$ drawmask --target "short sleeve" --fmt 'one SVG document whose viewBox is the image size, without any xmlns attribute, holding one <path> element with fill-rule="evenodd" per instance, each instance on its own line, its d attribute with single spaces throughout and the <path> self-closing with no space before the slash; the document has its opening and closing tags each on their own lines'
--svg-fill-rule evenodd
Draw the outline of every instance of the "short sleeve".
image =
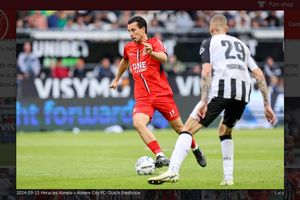
<svg viewBox="0 0 300 200">
<path fill-rule="evenodd" d="M 251 72 L 255 69 L 259 67 L 257 65 L 250 53 L 249 49 L 247 47 L 248 54 L 247 52 L 248 58 L 247 59 L 248 63 L 247 64 L 248 68 Z"/>
<path fill-rule="evenodd" d="M 210 38 L 206 40 L 202 43 L 199 53 L 201 60 L 202 65 L 204 63 L 210 63 L 210 46 L 211 38 Z"/>
<path fill-rule="evenodd" d="M 255 69 L 258 68 L 258 67 L 253 58 L 250 56 L 248 63 L 248 67 L 251 72 Z"/>
</svg>

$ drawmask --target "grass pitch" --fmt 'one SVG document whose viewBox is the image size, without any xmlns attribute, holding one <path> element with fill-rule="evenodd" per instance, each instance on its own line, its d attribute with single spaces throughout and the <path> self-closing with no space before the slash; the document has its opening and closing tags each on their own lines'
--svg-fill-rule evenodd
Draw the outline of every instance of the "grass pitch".
<svg viewBox="0 0 300 200">
<path fill-rule="evenodd" d="M 154 155 L 147 148 L 134 130 L 126 131 L 122 134 L 110 134 L 99 131 L 83 131 L 78 134 L 74 134 L 70 132 L 26 133 L 17 135 L 17 189 L 283 189 L 284 171 L 284 166 L 283 162 L 284 156 L 283 128 L 269 129 L 234 130 L 233 137 L 235 146 L 234 163 L 234 178 L 235 184 L 231 186 L 219 186 L 222 176 L 222 166 L 221 147 L 216 129 L 204 129 L 196 134 L 196 140 L 205 153 L 208 163 L 205 168 L 199 167 L 191 151 L 181 168 L 179 183 L 167 183 L 160 185 L 148 185 L 147 180 L 150 176 L 141 176 L 136 174 L 134 164 L 140 156 L 148 155 L 155 159 Z M 170 129 L 154 130 L 159 142 L 166 155 L 170 158 L 177 136 L 174 131 Z M 157 169 L 154 175 L 164 172 L 168 168 Z"/>
</svg>

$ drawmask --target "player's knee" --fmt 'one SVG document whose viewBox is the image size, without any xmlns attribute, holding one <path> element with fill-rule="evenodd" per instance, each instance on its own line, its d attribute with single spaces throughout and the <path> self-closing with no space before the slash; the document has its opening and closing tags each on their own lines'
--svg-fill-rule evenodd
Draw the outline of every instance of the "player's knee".
<svg viewBox="0 0 300 200">
<path fill-rule="evenodd" d="M 219 134 L 220 136 L 227 135 L 231 135 L 232 131 L 232 128 L 229 127 L 224 124 L 221 124 L 219 128 Z"/>
<path fill-rule="evenodd" d="M 187 125 L 184 125 L 181 130 L 181 132 L 188 132 L 192 134 L 192 136 L 194 132 L 193 132 L 191 127 Z"/>
<path fill-rule="evenodd" d="M 182 125 L 176 125 L 173 127 L 176 132 L 179 133 L 183 131 L 184 126 Z"/>
<path fill-rule="evenodd" d="M 142 126 L 146 126 L 145 125 L 142 121 L 137 119 L 133 119 L 133 125 L 135 129 L 138 129 L 144 127 Z"/>
</svg>

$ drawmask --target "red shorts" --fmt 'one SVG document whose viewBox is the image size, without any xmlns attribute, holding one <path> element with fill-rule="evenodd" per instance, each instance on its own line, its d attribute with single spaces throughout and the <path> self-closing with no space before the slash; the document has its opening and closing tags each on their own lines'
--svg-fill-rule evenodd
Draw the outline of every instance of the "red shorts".
<svg viewBox="0 0 300 200">
<path fill-rule="evenodd" d="M 154 115 L 155 110 L 159 111 L 168 121 L 171 121 L 176 119 L 181 116 L 180 115 L 179 111 L 175 102 L 172 96 L 166 96 L 162 97 L 156 97 L 141 99 L 136 100 L 136 103 L 133 109 L 133 115 L 137 113 L 141 113 L 145 114 L 149 116 L 151 121 L 153 115 Z"/>
</svg>

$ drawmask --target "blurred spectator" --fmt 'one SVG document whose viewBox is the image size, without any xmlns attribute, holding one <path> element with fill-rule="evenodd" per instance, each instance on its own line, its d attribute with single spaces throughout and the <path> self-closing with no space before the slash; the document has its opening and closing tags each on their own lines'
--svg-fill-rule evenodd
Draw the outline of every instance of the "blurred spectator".
<svg viewBox="0 0 300 200">
<path fill-rule="evenodd" d="M 268 16 L 265 20 L 267 21 L 269 27 L 276 27 L 280 26 L 280 21 L 278 17 L 276 15 L 276 11 L 269 11 L 269 15 Z"/>
<path fill-rule="evenodd" d="M 76 23 L 72 26 L 72 29 L 77 30 L 87 30 L 88 28 L 84 21 L 84 17 L 82 15 L 78 15 L 76 19 Z"/>
<path fill-rule="evenodd" d="M 236 21 L 236 29 L 245 30 L 249 30 L 251 26 L 251 19 L 247 13 L 246 11 L 239 11 L 239 13 L 236 17 L 235 19 Z"/>
<path fill-rule="evenodd" d="M 250 18 L 252 18 L 251 23 L 251 27 L 256 28 L 264 27 L 268 25 L 267 21 L 265 19 L 264 13 L 261 11 L 256 11 L 253 13 L 251 13 L 252 17 Z"/>
<path fill-rule="evenodd" d="M 81 78 L 85 78 L 86 76 L 85 62 L 83 58 L 82 58 L 78 59 L 78 60 L 72 73 L 72 77 Z"/>
<path fill-rule="evenodd" d="M 168 30 L 172 30 L 176 29 L 176 18 L 174 14 L 170 12 L 167 14 L 167 17 L 164 23 L 165 23 L 165 28 Z"/>
<path fill-rule="evenodd" d="M 199 28 L 208 28 L 208 26 L 207 22 L 206 22 L 204 17 L 202 16 L 198 16 L 200 15 L 196 16 L 194 27 Z"/>
<path fill-rule="evenodd" d="M 111 30 L 117 28 L 127 28 L 127 21 L 134 15 L 139 15 L 145 18 L 148 23 L 149 21 L 149 27 L 164 27 L 169 30 L 173 30 L 178 27 L 188 28 L 191 27 L 197 27 L 204 28 L 208 26 L 210 17 L 217 13 L 223 14 L 227 17 L 229 26 L 239 29 L 244 28 L 248 30 L 250 26 L 254 28 L 279 26 L 283 26 L 283 17 L 284 13 L 281 11 L 273 11 L 269 12 L 263 11 L 191 11 L 180 11 L 168 10 L 160 11 L 156 10 L 148 11 L 139 10 L 135 11 L 109 11 L 101 10 L 91 11 L 82 10 L 78 11 L 21 11 L 17 13 L 17 28 L 29 28 L 46 29 L 49 25 L 49 28 L 59 28 L 63 27 L 70 30 L 74 28 L 77 30 L 84 30 L 88 28 L 91 30 L 99 29 L 104 30 Z"/>
<path fill-rule="evenodd" d="M 48 27 L 51 28 L 62 28 L 67 24 L 67 20 L 66 13 L 63 11 L 58 11 L 52 14 L 52 15 L 48 17 Z"/>
<path fill-rule="evenodd" d="M 31 45 L 29 42 L 25 42 L 23 46 L 23 52 L 20 53 L 17 60 L 17 64 L 20 70 L 20 73 L 18 74 L 22 74 L 25 79 L 37 77 L 40 73 L 41 68 L 39 59 L 38 58 L 38 57 L 33 54 L 31 50 Z"/>
<path fill-rule="evenodd" d="M 278 77 L 282 76 L 282 71 L 280 67 L 275 63 L 273 58 L 270 56 L 268 57 L 267 57 L 265 62 L 263 70 L 266 77 L 267 84 L 270 85 L 271 81 L 271 77 L 275 76 Z"/>
<path fill-rule="evenodd" d="M 145 22 L 150 22 L 154 17 L 155 14 L 156 16 L 160 14 L 160 11 L 148 11 L 138 10 L 136 11 L 135 11 L 133 15 L 138 16 L 144 17 L 143 18 L 147 21 Z M 159 18 L 158 20 L 160 20 Z"/>
<path fill-rule="evenodd" d="M 227 19 L 227 23 L 230 28 L 234 28 L 236 24 L 235 17 L 235 13 L 237 12 L 233 11 L 235 12 L 225 11 L 224 15 Z"/>
<path fill-rule="evenodd" d="M 100 63 L 100 64 L 95 67 L 93 72 L 95 77 L 99 78 L 100 79 L 104 78 L 105 77 L 110 78 L 112 80 L 114 78 L 114 74 L 111 68 L 111 63 L 109 59 L 107 58 L 103 58 Z"/>
<path fill-rule="evenodd" d="M 115 13 L 111 11 L 94 11 L 94 17 L 93 24 L 91 24 L 90 28 L 94 29 L 98 29 L 100 28 L 104 30 L 110 30 L 115 28 L 118 26 L 117 23 L 118 18 L 117 17 Z M 126 26 L 127 28 L 127 24 L 126 22 Z"/>
<path fill-rule="evenodd" d="M 168 59 L 168 62 L 167 62 L 163 65 L 166 72 L 168 73 L 181 74 L 185 72 L 186 70 L 186 65 L 180 61 L 179 61 L 175 55 L 170 55 Z"/>
<path fill-rule="evenodd" d="M 154 13 L 153 17 L 150 22 L 149 27 L 149 28 L 153 28 L 164 27 L 164 24 L 158 19 L 157 14 L 158 13 Z"/>
<path fill-rule="evenodd" d="M 32 15 L 28 17 L 28 24 L 30 28 L 43 29 L 47 29 L 48 27 L 47 20 L 46 16 L 42 15 L 41 11 L 36 10 L 35 12 L 34 10 Z"/>
<path fill-rule="evenodd" d="M 201 72 L 202 68 L 200 64 L 197 64 L 189 68 L 188 74 L 191 75 L 196 75 L 201 76 Z"/>
<path fill-rule="evenodd" d="M 280 86 L 282 85 L 280 83 L 280 78 L 276 76 L 272 76 L 271 78 L 270 76 L 270 82 L 269 87 L 271 95 L 270 99 L 271 101 L 271 106 L 274 110 L 276 102 L 278 95 L 283 93 L 284 92 L 284 88 Z"/>
<path fill-rule="evenodd" d="M 66 19 L 68 20 L 67 21 L 64 27 L 62 28 L 65 30 L 75 30 L 77 28 L 74 23 L 74 19 L 70 17 Z"/>
<path fill-rule="evenodd" d="M 94 17 L 91 24 L 88 25 L 89 29 L 92 30 L 97 30 L 102 29 L 104 25 L 103 26 L 102 18 L 102 14 L 100 13 L 95 13 Z"/>
<path fill-rule="evenodd" d="M 195 25 L 194 24 L 194 23 L 190 15 L 185 11 L 177 11 L 175 15 L 176 17 L 176 27 L 179 28 L 189 28 Z"/>
<path fill-rule="evenodd" d="M 16 72 L 17 78 L 16 76 L 17 82 L 17 84 L 19 84 L 21 80 L 22 81 L 25 77 L 24 73 L 23 73 L 18 65 L 17 64 Z"/>
<path fill-rule="evenodd" d="M 131 11 L 125 11 L 121 12 L 121 13 L 118 19 L 118 23 L 120 28 L 126 28 L 127 30 L 127 26 L 128 20 L 131 18 L 132 14 L 131 16 Z"/>
<path fill-rule="evenodd" d="M 69 77 L 69 69 L 62 64 L 62 58 L 57 58 L 57 59 L 56 63 L 52 66 L 51 67 L 51 77 L 54 78 L 58 78 L 60 79 Z"/>
<path fill-rule="evenodd" d="M 16 25 L 17 30 L 19 28 L 23 28 L 24 26 L 24 21 L 21 19 L 17 19 L 16 24 Z"/>
</svg>

